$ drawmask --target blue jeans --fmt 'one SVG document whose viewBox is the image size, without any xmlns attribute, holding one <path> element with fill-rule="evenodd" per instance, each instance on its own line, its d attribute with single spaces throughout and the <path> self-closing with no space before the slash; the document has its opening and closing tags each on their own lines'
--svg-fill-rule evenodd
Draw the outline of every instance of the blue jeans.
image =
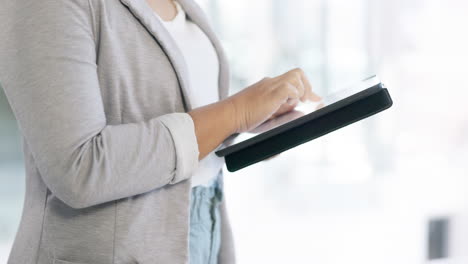
<svg viewBox="0 0 468 264">
<path fill-rule="evenodd" d="M 220 247 L 221 239 L 221 231 L 220 233 L 221 222 L 219 209 L 219 205 L 222 200 L 222 191 L 218 182 L 218 177 L 210 187 L 197 186 L 192 189 L 190 216 L 190 235 L 189 239 L 190 257 L 190 264 L 216 264 Z"/>
</svg>

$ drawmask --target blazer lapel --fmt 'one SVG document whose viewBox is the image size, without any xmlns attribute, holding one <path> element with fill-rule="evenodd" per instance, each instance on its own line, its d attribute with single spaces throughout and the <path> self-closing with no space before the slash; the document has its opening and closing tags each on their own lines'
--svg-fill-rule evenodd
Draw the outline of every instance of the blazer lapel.
<svg viewBox="0 0 468 264">
<path fill-rule="evenodd" d="M 120 0 L 148 31 L 155 39 L 164 50 L 172 64 L 177 75 L 182 92 L 185 106 L 189 112 L 192 108 L 190 100 L 191 97 L 188 80 L 188 70 L 182 54 L 177 45 L 164 26 L 155 16 L 152 10 L 145 0 Z M 219 74 L 218 89 L 220 100 L 226 98 L 229 93 L 229 69 L 227 59 L 220 42 L 211 28 L 206 18 L 202 9 L 192 0 L 177 0 L 191 21 L 197 24 L 200 28 L 207 36 L 215 49 L 218 56 L 219 64 Z"/>
<path fill-rule="evenodd" d="M 189 86 L 187 67 L 182 54 L 178 47 L 164 26 L 157 18 L 150 7 L 145 0 L 120 0 L 140 22 L 155 39 L 169 58 L 177 76 L 181 90 L 186 111 L 192 110 L 192 105 L 190 101 L 191 96 Z"/>
</svg>

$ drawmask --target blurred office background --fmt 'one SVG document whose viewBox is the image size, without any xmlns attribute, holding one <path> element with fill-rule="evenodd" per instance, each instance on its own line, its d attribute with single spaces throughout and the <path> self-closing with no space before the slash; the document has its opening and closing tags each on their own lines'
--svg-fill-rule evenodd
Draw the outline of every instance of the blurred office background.
<svg viewBox="0 0 468 264">
<path fill-rule="evenodd" d="M 468 73 L 468 35 L 465 30 L 468 23 L 468 1 L 458 0 L 197 0 L 208 14 L 225 47 L 232 66 L 232 87 L 234 92 L 266 76 L 274 76 L 298 66 L 305 70 L 318 93 L 324 96 L 349 83 L 377 73 L 389 88 L 395 103 L 390 110 L 287 152 L 276 158 L 226 176 L 226 189 L 229 209 L 236 240 L 239 263 L 323 263 L 398 264 L 468 263 L 468 106 L 468 86 L 464 80 Z M 5 263 L 21 216 L 24 188 L 24 173 L 18 129 L 2 90 L 0 100 L 0 263 Z"/>
</svg>

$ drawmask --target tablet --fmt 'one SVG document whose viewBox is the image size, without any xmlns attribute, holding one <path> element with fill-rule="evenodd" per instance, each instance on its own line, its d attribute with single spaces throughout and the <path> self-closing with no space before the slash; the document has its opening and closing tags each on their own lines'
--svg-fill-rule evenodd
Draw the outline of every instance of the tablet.
<svg viewBox="0 0 468 264">
<path fill-rule="evenodd" d="M 218 157 L 225 157 L 227 169 L 232 172 L 236 171 L 319 137 L 378 113 L 391 107 L 393 103 L 387 88 L 381 83 L 377 76 L 371 76 L 356 84 L 323 98 L 320 105 L 309 103 L 298 105 L 295 110 L 270 120 L 262 124 L 249 133 L 241 134 L 241 142 L 236 142 L 215 152 Z"/>
</svg>

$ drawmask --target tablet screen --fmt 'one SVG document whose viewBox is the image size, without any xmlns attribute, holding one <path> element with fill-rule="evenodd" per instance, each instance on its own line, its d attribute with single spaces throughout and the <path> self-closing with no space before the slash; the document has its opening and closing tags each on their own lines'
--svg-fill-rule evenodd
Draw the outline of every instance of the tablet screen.
<svg viewBox="0 0 468 264">
<path fill-rule="evenodd" d="M 292 111 L 267 121 L 257 127 L 249 132 L 240 134 L 229 146 L 234 145 L 263 133 L 267 132 L 275 128 L 309 114 L 325 106 L 327 106 L 337 102 L 371 87 L 380 84 L 379 78 L 375 75 L 374 75 L 359 82 L 346 87 L 322 97 L 321 102 L 315 102 L 299 103 L 297 107 Z"/>
</svg>

